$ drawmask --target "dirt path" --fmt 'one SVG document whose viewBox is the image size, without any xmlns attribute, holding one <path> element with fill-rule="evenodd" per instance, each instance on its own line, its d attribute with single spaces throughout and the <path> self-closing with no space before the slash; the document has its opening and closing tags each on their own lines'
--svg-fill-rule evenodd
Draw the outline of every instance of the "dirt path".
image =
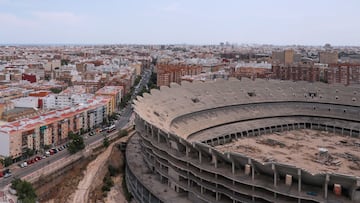
<svg viewBox="0 0 360 203">
<path fill-rule="evenodd" d="M 114 187 L 111 188 L 110 192 L 109 192 L 107 197 L 105 198 L 105 202 L 108 203 L 128 203 L 128 202 L 125 198 L 123 194 L 122 185 L 122 174 L 121 174 L 115 178 L 114 181 L 115 184 Z"/>
<path fill-rule="evenodd" d="M 88 201 L 89 193 L 93 188 L 95 185 L 93 184 L 98 175 L 102 170 L 101 170 L 108 160 L 114 145 L 122 141 L 122 139 L 119 140 L 115 142 L 114 142 L 102 153 L 93 161 L 89 164 L 85 172 L 85 174 L 84 178 L 80 181 L 76 191 L 71 196 L 69 201 L 67 202 L 80 203 L 87 203 Z"/>
</svg>

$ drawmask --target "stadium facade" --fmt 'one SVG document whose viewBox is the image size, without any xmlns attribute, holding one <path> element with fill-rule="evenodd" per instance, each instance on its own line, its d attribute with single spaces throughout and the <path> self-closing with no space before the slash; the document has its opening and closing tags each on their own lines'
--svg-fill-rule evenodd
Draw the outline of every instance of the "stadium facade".
<svg viewBox="0 0 360 203">
<path fill-rule="evenodd" d="M 158 90 L 151 90 L 151 94 L 145 94 L 134 102 L 136 117 L 135 121 L 137 134 L 129 140 L 126 151 L 126 179 L 129 190 L 138 202 L 278 202 L 360 202 L 360 87 L 330 85 L 322 83 L 315 83 L 269 80 L 231 79 L 227 80 L 174 84 L 169 87 L 163 86 Z M 284 161 L 269 160 L 265 161 L 256 159 L 251 156 L 231 150 L 220 151 L 216 146 L 231 145 L 235 142 L 241 142 L 246 138 L 257 138 L 280 132 L 295 131 L 306 129 L 342 136 L 342 143 L 348 144 L 347 140 L 353 140 L 353 152 L 345 152 L 343 158 L 349 165 L 346 170 L 339 170 L 340 162 L 333 163 L 314 161 L 316 167 L 315 171 Z M 330 148 L 325 151 L 331 155 Z M 307 153 L 300 150 L 297 153 Z"/>
</svg>

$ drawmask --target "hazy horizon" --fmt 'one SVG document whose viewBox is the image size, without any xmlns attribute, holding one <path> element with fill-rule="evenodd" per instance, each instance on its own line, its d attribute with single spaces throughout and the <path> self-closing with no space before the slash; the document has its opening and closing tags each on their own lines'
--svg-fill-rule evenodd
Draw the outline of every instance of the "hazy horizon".
<svg viewBox="0 0 360 203">
<path fill-rule="evenodd" d="M 80 0 L 75 2 L 67 0 L 61 1 L 39 0 L 0 0 L 0 44 L 5 45 L 98 45 L 121 44 L 145 44 L 152 45 L 165 44 L 216 45 L 223 41 L 232 44 L 263 44 L 279 46 L 299 45 L 308 46 L 322 46 L 327 43 L 336 46 L 360 46 L 360 28 L 357 21 L 360 17 L 357 11 L 360 7 L 360 1 L 354 0 L 342 1 L 338 0 L 296 1 L 279 0 L 269 1 L 265 0 L 243 1 L 229 0 L 225 1 L 205 0 L 192 1 L 188 0 L 176 1 L 156 0 L 152 1 L 138 0 L 129 2 L 125 1 L 109 0 L 105 2 Z"/>
</svg>

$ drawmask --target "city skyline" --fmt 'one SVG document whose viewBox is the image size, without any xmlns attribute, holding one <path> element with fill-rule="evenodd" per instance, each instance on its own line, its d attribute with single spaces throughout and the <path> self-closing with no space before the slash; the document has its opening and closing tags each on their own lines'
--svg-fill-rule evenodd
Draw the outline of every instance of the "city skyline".
<svg viewBox="0 0 360 203">
<path fill-rule="evenodd" d="M 57 2 L 50 1 L 22 0 L 16 1 L 0 0 L 0 22 L 2 29 L 0 36 L 0 44 L 217 44 L 224 42 L 243 44 L 310 45 L 323 45 L 327 43 L 337 46 L 360 46 L 360 27 L 356 26 L 356 19 L 360 19 L 360 15 L 355 10 L 360 7 L 360 2 L 353 0 L 345 1 L 334 0 L 328 1 L 322 0 L 314 2 L 307 0 L 296 3 L 282 0 L 274 1 L 267 1 L 259 0 L 248 2 L 228 1 L 224 2 L 208 1 L 167 1 L 161 0 L 148 2 L 144 1 L 129 2 L 121 1 L 107 1 L 107 3 L 80 0 L 76 2 L 65 1 Z"/>
</svg>

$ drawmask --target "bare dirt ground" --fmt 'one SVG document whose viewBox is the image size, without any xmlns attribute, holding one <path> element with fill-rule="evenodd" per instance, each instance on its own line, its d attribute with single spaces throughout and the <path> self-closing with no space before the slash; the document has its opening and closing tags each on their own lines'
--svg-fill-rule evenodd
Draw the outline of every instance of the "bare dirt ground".
<svg viewBox="0 0 360 203">
<path fill-rule="evenodd" d="M 321 172 L 332 172 L 360 176 L 360 143 L 359 139 L 339 135 L 331 133 L 306 129 L 304 130 L 289 131 L 254 137 L 245 138 L 228 144 L 215 147 L 221 151 L 234 151 L 242 153 L 254 158 L 261 162 L 278 162 L 297 166 L 315 174 Z"/>
<path fill-rule="evenodd" d="M 107 203 L 128 203 L 128 202 L 123 195 L 123 192 L 121 184 L 122 184 L 122 175 L 119 175 L 113 179 L 115 184 L 114 186 L 108 194 L 106 198 L 103 200 Z"/>
<path fill-rule="evenodd" d="M 69 195 L 71 195 L 82 178 L 83 176 L 83 171 L 91 160 L 91 158 L 85 159 L 76 163 L 72 169 L 68 172 L 55 178 L 51 178 L 40 180 L 43 184 L 39 187 L 36 190 L 40 202 L 47 202 L 66 203 Z"/>
<path fill-rule="evenodd" d="M 69 197 L 68 202 L 79 203 L 85 203 L 89 202 L 89 195 L 91 191 L 101 184 L 103 178 L 108 170 L 107 171 L 108 162 L 108 158 L 109 160 L 111 153 L 112 155 L 113 148 L 116 144 L 121 142 L 123 140 L 121 139 L 119 140 L 114 142 L 110 144 L 110 146 L 93 161 L 89 164 L 85 172 L 85 176 L 84 177 L 79 183 L 77 189 L 71 197 Z"/>
<path fill-rule="evenodd" d="M 101 202 L 112 203 L 110 202 L 117 203 L 122 203 L 127 202 L 122 194 L 123 194 L 122 189 L 122 177 L 123 173 L 122 169 L 124 165 L 124 158 L 122 153 L 118 148 L 114 146 L 108 161 L 107 162 L 105 170 L 109 170 L 106 168 L 110 165 L 120 170 L 120 173 L 116 175 L 118 176 L 112 177 L 113 182 L 114 180 L 114 185 L 109 192 L 106 193 L 106 197 L 103 196 L 104 192 L 101 189 L 104 184 L 102 182 L 98 184 L 97 185 L 90 193 L 89 200 L 89 202 Z M 103 177 L 98 177 L 98 180 L 102 180 Z"/>
<path fill-rule="evenodd" d="M 123 176 L 124 171 L 120 171 L 120 173 L 115 177 L 113 177 L 114 185 L 111 189 L 107 196 L 104 200 L 104 202 L 109 203 L 127 203 L 129 202 L 125 199 L 122 186 Z M 121 151 L 117 150 L 113 150 L 113 152 L 109 160 L 109 164 L 116 167 L 116 168 L 123 169 L 124 163 L 124 156 Z"/>
<path fill-rule="evenodd" d="M 60 172 L 63 174 L 54 174 L 40 179 L 37 184 L 36 188 L 36 192 L 39 198 L 39 202 L 48 202 L 61 203 L 74 202 L 79 203 L 84 202 L 88 203 L 89 202 L 111 202 L 122 203 L 126 201 L 122 192 L 122 183 L 124 159 L 122 152 L 116 147 L 117 143 L 126 141 L 130 136 L 121 138 L 113 143 L 107 148 L 98 148 L 94 150 L 90 157 L 81 159 L 71 166 L 66 166 L 70 169 Z M 112 177 L 114 185 L 109 192 L 105 195 L 101 189 L 103 185 L 103 178 L 108 172 L 108 168 L 109 164 L 121 170 L 120 172 L 116 177 Z"/>
</svg>

